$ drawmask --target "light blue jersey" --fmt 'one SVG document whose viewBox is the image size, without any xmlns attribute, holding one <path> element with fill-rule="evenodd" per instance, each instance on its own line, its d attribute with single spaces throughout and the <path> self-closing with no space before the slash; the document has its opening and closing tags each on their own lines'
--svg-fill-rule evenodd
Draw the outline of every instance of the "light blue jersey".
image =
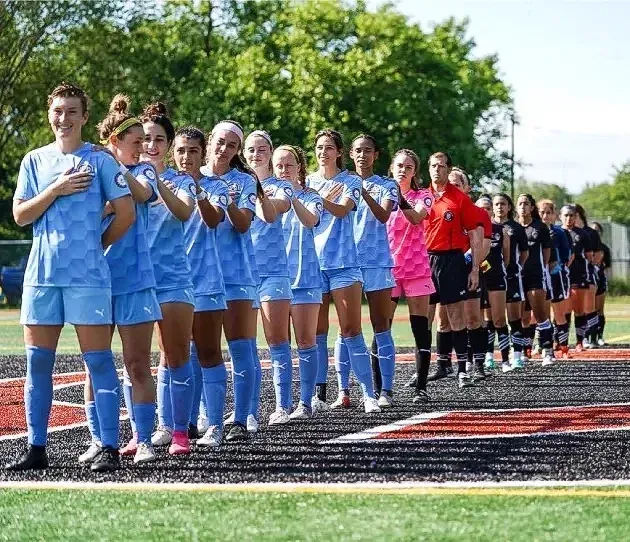
<svg viewBox="0 0 630 542">
<path fill-rule="evenodd" d="M 256 216 L 251 227 L 251 235 L 258 272 L 261 278 L 272 276 L 289 277 L 282 220 L 278 220 L 270 224 Z M 261 182 L 263 188 L 268 197 L 287 201 L 290 205 L 293 195 L 293 188 L 290 182 L 271 177 Z"/>
<path fill-rule="evenodd" d="M 184 235 L 186 250 L 191 270 L 191 275 L 195 296 L 213 295 L 225 293 L 223 275 L 217 248 L 218 228 L 210 228 L 204 223 L 198 207 L 184 225 Z M 210 203 L 223 209 L 226 214 L 223 223 L 227 222 L 227 209 L 229 202 L 229 193 L 227 185 L 221 178 L 215 176 L 211 177 L 205 177 L 200 178 L 200 185 L 208 194 L 208 198 Z"/>
<path fill-rule="evenodd" d="M 357 210 L 354 214 L 354 238 L 357 249 L 359 266 L 363 268 L 390 268 L 395 266 L 391 255 L 387 233 L 386 225 L 378 221 L 363 198 L 361 198 Z M 394 180 L 374 175 L 362 181 L 363 187 L 376 202 L 382 206 L 387 201 L 393 201 L 393 211 L 397 208 L 399 197 L 398 185 Z"/>
<path fill-rule="evenodd" d="M 342 219 L 336 217 L 324 209 L 319 224 L 314 228 L 316 249 L 320 265 L 321 271 L 345 268 L 359 267 L 357 252 L 353 234 L 353 214 L 359 204 L 362 184 L 361 178 L 345 170 L 330 179 L 326 179 L 318 173 L 310 174 L 306 180 L 307 186 L 317 191 L 321 194 L 325 194 L 338 184 L 343 184 L 344 190 L 334 203 L 338 203 L 347 197 L 355 203 L 355 209 Z"/>
<path fill-rule="evenodd" d="M 186 253 L 186 249 L 184 241 L 184 224 L 172 214 L 161 198 L 159 198 L 149 206 L 147 238 L 155 277 L 157 292 L 179 289 L 192 288 L 190 267 Z M 193 179 L 187 174 L 168 168 L 160 176 L 161 181 L 169 181 L 174 184 L 173 192 L 179 197 L 183 191 L 194 202 L 196 198 L 196 191 Z"/>
<path fill-rule="evenodd" d="M 251 228 L 243 234 L 238 233 L 234 228 L 228 217 L 217 227 L 217 247 L 225 285 L 248 286 L 256 286 L 259 282 L 257 269 L 251 237 Z M 256 182 L 251 176 L 234 168 L 220 177 L 226 182 L 231 200 L 236 203 L 239 209 L 247 209 L 255 213 L 256 205 Z"/>
<path fill-rule="evenodd" d="M 33 222 L 33 240 L 24 278 L 24 286 L 87 287 L 110 288 L 110 273 L 103 255 L 101 217 L 105 203 L 130 194 L 129 190 L 116 161 L 106 153 L 92 151 L 92 145 L 86 142 L 74 152 L 65 154 L 53 143 L 28 153 L 21 163 L 14 200 L 29 200 L 42 192 L 70 168 L 75 172 L 84 171 L 93 173 L 94 177 L 87 191 L 57 198 L 39 219 Z"/>
<path fill-rule="evenodd" d="M 153 193 L 146 203 L 135 203 L 136 218 L 133 224 L 127 231 L 123 237 L 105 250 L 105 256 L 110 268 L 111 275 L 112 295 L 115 296 L 137 292 L 150 288 L 155 288 L 156 284 L 150 252 L 147 233 L 148 229 L 149 205 L 157 200 L 157 175 L 153 166 L 147 163 L 141 163 L 134 166 L 129 167 L 129 172 L 139 181 L 144 181 L 151 186 Z M 109 222 L 109 216 L 104 222 Z"/>
<path fill-rule="evenodd" d="M 315 247 L 314 233 L 313 229 L 307 228 L 300 222 L 293 208 L 282 216 L 284 238 L 286 245 L 286 254 L 288 262 L 288 269 L 292 289 L 313 288 L 321 288 L 322 282 L 319 262 Z M 316 193 L 308 191 L 299 191 L 294 194 L 300 202 L 312 213 L 320 217 L 323 211 L 322 198 Z"/>
</svg>

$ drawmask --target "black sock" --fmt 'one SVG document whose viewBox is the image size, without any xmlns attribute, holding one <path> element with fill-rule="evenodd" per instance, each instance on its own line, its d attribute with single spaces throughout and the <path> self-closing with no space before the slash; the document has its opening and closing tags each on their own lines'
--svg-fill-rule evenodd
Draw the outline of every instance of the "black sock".
<svg viewBox="0 0 630 542">
<path fill-rule="evenodd" d="M 528 348 L 533 349 L 534 340 L 536 332 L 536 325 L 532 325 L 530 324 L 527 329 L 526 331 L 527 335 L 526 336 L 527 338 Z"/>
<path fill-rule="evenodd" d="M 591 343 L 596 343 L 597 339 L 597 335 L 599 327 L 599 316 L 597 312 L 592 312 L 587 315 L 588 336 Z"/>
<path fill-rule="evenodd" d="M 473 359 L 476 367 L 482 366 L 484 362 L 487 348 L 487 333 L 486 329 L 480 326 L 478 328 L 468 331 L 470 341 L 473 354 Z"/>
<path fill-rule="evenodd" d="M 487 339 L 487 353 L 494 353 L 495 345 L 496 329 L 494 325 L 493 321 L 488 320 L 486 321 Z"/>
<path fill-rule="evenodd" d="M 569 332 L 569 325 L 570 324 L 566 323 L 558 326 L 558 341 L 560 346 L 568 346 Z"/>
<path fill-rule="evenodd" d="M 327 390 L 327 385 L 326 383 L 322 383 L 320 384 L 316 384 L 316 397 L 320 400 L 324 402 L 326 402 Z"/>
<path fill-rule="evenodd" d="M 546 320 L 537 326 L 539 334 L 539 342 L 541 349 L 552 349 L 553 333 L 553 328 L 551 322 L 548 320 Z"/>
<path fill-rule="evenodd" d="M 576 342 L 582 343 L 585 335 L 586 329 L 587 319 L 586 315 L 575 315 L 575 330 Z"/>
<path fill-rule="evenodd" d="M 453 337 L 452 332 L 439 332 L 438 330 L 436 339 L 437 361 L 438 367 L 445 369 L 452 365 L 451 359 L 453 348 Z"/>
<path fill-rule="evenodd" d="M 514 352 L 522 352 L 524 344 L 524 340 L 522 322 L 520 319 L 509 322 L 511 332 L 512 344 Z"/>
<path fill-rule="evenodd" d="M 500 349 L 503 362 L 509 362 L 510 340 L 508 326 L 506 325 L 497 329 L 498 336 L 499 348 Z"/>
<path fill-rule="evenodd" d="M 428 318 L 424 316 L 410 315 L 410 321 L 413 334 L 418 355 L 416 359 L 416 370 L 418 377 L 417 379 L 416 390 L 426 390 L 426 384 L 430 363 L 430 344 L 431 340 L 428 322 Z"/>
<path fill-rule="evenodd" d="M 453 346 L 457 357 L 458 365 L 458 372 L 462 373 L 466 373 L 466 365 L 468 357 L 467 350 L 468 352 L 468 334 L 466 328 L 461 330 L 452 332 L 453 340 Z"/>
<path fill-rule="evenodd" d="M 600 314 L 599 317 L 599 323 L 598 338 L 603 340 L 604 334 L 604 330 L 606 322 L 606 318 L 604 314 Z"/>
<path fill-rule="evenodd" d="M 378 356 L 378 347 L 376 342 L 376 338 L 374 335 L 371 347 L 371 362 L 375 393 L 380 394 L 382 387 L 382 379 L 380 370 L 380 366 Z"/>
</svg>

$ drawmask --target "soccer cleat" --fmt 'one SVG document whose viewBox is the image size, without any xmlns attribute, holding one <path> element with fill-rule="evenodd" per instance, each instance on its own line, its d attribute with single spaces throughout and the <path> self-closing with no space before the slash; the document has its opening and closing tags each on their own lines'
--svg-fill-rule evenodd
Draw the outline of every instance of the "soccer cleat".
<svg viewBox="0 0 630 542">
<path fill-rule="evenodd" d="M 307 405 L 300 401 L 296 409 L 290 414 L 289 418 L 293 420 L 294 419 L 302 420 L 303 419 L 309 419 L 313 416 L 313 412 L 311 407 Z"/>
<path fill-rule="evenodd" d="M 603 338 L 599 338 L 597 341 L 597 345 L 601 347 L 607 346 L 607 344 Z"/>
<path fill-rule="evenodd" d="M 47 454 L 44 446 L 37 446 L 29 445 L 26 451 L 13 462 L 6 465 L 4 469 L 11 471 L 21 471 L 32 470 L 47 469 L 49 465 Z"/>
<path fill-rule="evenodd" d="M 377 404 L 381 409 L 386 408 L 391 408 L 393 405 L 393 396 L 392 392 L 383 390 L 380 396 L 379 396 Z"/>
<path fill-rule="evenodd" d="M 583 344 L 580 342 L 578 342 L 575 347 L 575 352 L 578 353 L 582 353 L 584 350 Z"/>
<path fill-rule="evenodd" d="M 315 413 L 326 412 L 330 410 L 330 406 L 325 402 L 318 398 L 319 397 L 314 396 L 311 401 L 311 405 L 312 411 L 315 415 Z"/>
<path fill-rule="evenodd" d="M 224 420 L 224 424 L 228 424 L 229 425 L 235 423 L 235 413 L 233 410 Z"/>
<path fill-rule="evenodd" d="M 592 345 L 588 337 L 584 337 L 583 342 L 583 347 L 586 351 L 587 350 L 592 348 Z"/>
<path fill-rule="evenodd" d="M 98 442 L 92 442 L 88 448 L 84 453 L 80 455 L 78 459 L 79 463 L 84 464 L 91 464 L 96 457 L 101 453 L 102 447 Z"/>
<path fill-rule="evenodd" d="M 226 442 L 246 442 L 249 438 L 248 432 L 246 426 L 242 425 L 241 423 L 235 422 L 230 429 L 228 433 L 225 438 Z"/>
<path fill-rule="evenodd" d="M 100 454 L 93 461 L 90 468 L 92 472 L 112 472 L 120 468 L 120 457 L 119 450 L 115 448 L 103 447 Z"/>
<path fill-rule="evenodd" d="M 208 417 L 203 414 L 198 415 L 197 424 L 197 428 L 199 435 L 204 435 L 207 431 L 210 425 Z"/>
<path fill-rule="evenodd" d="M 467 363 L 466 361 L 466 373 L 471 374 L 473 373 L 474 367 L 473 362 L 468 361 Z"/>
<path fill-rule="evenodd" d="M 199 438 L 200 434 L 196 425 L 192 423 L 189 423 L 188 432 L 188 438 L 191 440 L 195 440 Z"/>
<path fill-rule="evenodd" d="M 523 369 L 524 367 L 524 365 L 523 358 L 514 358 L 511 365 L 513 370 L 519 369 Z"/>
<path fill-rule="evenodd" d="M 494 357 L 493 353 L 489 352 L 487 352 L 485 358 L 484 367 L 489 370 L 494 370 L 496 366 L 495 367 Z"/>
<path fill-rule="evenodd" d="M 168 453 L 171 455 L 185 455 L 190 453 L 190 441 L 187 431 L 173 431 L 173 437 L 170 447 L 169 445 Z"/>
<path fill-rule="evenodd" d="M 569 350 L 568 346 L 564 345 L 560 347 L 561 357 L 563 359 L 569 359 Z"/>
<path fill-rule="evenodd" d="M 168 446 L 172 442 L 172 438 L 173 430 L 170 428 L 162 426 L 159 426 L 156 432 L 154 432 L 151 438 L 151 443 L 155 446 Z"/>
<path fill-rule="evenodd" d="M 411 388 L 415 388 L 417 381 L 418 377 L 417 373 L 414 373 L 412 377 L 405 383 L 405 387 Z"/>
<path fill-rule="evenodd" d="M 478 382 L 486 379 L 486 375 L 482 364 L 481 364 L 475 368 L 472 373 L 472 381 L 474 382 Z"/>
<path fill-rule="evenodd" d="M 280 407 L 275 410 L 270 416 L 269 420 L 268 425 L 279 425 L 288 423 L 290 420 L 289 413 L 285 409 Z"/>
<path fill-rule="evenodd" d="M 427 382 L 437 381 L 438 380 L 443 379 L 448 377 L 449 375 L 448 371 L 445 368 L 441 367 L 437 367 L 435 370 L 430 373 L 427 377 Z M 453 371 L 451 367 L 451 369 L 451 374 Z"/>
<path fill-rule="evenodd" d="M 506 373 L 511 371 L 515 368 L 512 366 L 511 366 L 509 362 L 503 362 L 501 368 L 503 373 Z"/>
<path fill-rule="evenodd" d="M 543 367 L 548 366 L 554 365 L 555 364 L 555 360 L 553 356 L 553 354 L 551 350 L 545 352 L 543 356 L 542 365 Z"/>
<path fill-rule="evenodd" d="M 202 447 L 206 447 L 215 448 L 220 447 L 223 435 L 223 431 L 217 426 L 210 426 L 202 437 L 196 441 L 196 445 Z"/>
<path fill-rule="evenodd" d="M 148 442 L 142 442 L 137 445 L 137 450 L 134 457 L 134 464 L 141 464 L 155 461 L 157 458 L 152 444 Z"/>
<path fill-rule="evenodd" d="M 364 397 L 364 411 L 368 414 L 381 412 L 381 409 L 376 399 L 372 397 Z"/>
<path fill-rule="evenodd" d="M 458 375 L 458 385 L 460 389 L 473 386 L 473 382 L 470 376 L 465 372 L 460 372 Z"/>
<path fill-rule="evenodd" d="M 257 433 L 259 425 L 259 423 L 257 419 L 253 414 L 248 414 L 246 424 L 248 432 L 253 433 Z"/>
<path fill-rule="evenodd" d="M 413 397 L 412 402 L 416 404 L 425 404 L 429 402 L 431 398 L 430 397 L 426 390 L 416 390 Z"/>
<path fill-rule="evenodd" d="M 329 407 L 334 410 L 342 408 L 347 409 L 351 408 L 350 396 L 345 392 L 341 391 L 338 396 L 338 397 Z"/>
<path fill-rule="evenodd" d="M 132 438 L 119 452 L 121 456 L 135 456 L 138 448 L 137 436 L 135 433 Z"/>
<path fill-rule="evenodd" d="M 529 362 L 530 359 L 532 359 L 532 349 L 528 347 L 529 348 L 524 349 L 521 360 L 523 364 L 523 365 Z"/>
</svg>

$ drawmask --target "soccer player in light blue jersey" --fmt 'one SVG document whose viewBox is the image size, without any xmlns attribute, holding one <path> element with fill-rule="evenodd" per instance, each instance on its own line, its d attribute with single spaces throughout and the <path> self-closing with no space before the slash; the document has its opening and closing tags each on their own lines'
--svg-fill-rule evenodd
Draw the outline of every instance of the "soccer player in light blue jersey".
<svg viewBox="0 0 630 542">
<path fill-rule="evenodd" d="M 175 131 L 164 104 L 157 102 L 146 107 L 142 117 L 145 136 L 142 158 L 152 164 L 158 173 L 158 183 L 159 199 L 149 206 L 148 240 L 155 274 L 157 298 L 162 312 L 162 319 L 158 324 L 158 336 L 160 351 L 160 365 L 158 369 L 158 408 L 159 430 L 151 437 L 154 445 L 170 445 L 176 454 L 187 454 L 190 450 L 189 442 L 182 435 L 195 438 L 199 435 L 189 429 L 193 397 L 191 390 L 197 385 L 188 380 L 191 366 L 190 340 L 193 322 L 194 300 L 193 286 L 184 237 L 184 222 L 190 218 L 195 209 L 196 190 L 193 178 L 185 172 L 166 167 L 167 156 L 175 138 Z"/>
<path fill-rule="evenodd" d="M 379 396 L 378 403 L 381 408 L 392 407 L 395 366 L 395 348 L 391 330 L 391 295 L 395 282 L 392 272 L 394 265 L 388 240 L 386 224 L 393 210 L 397 209 L 399 198 L 398 184 L 394 180 L 374 174 L 374 162 L 378 158 L 379 148 L 374 138 L 363 133 L 353 140 L 350 151 L 350 157 L 354 161 L 356 173 L 362 178 L 362 197 L 354 214 L 354 237 L 363 279 L 363 289 L 367 298 L 370 312 L 370 318 L 374 334 L 372 345 L 372 365 L 376 391 Z M 343 391 L 337 402 L 333 403 L 333 407 L 337 405 L 347 408 L 350 404 L 348 389 L 350 372 L 348 364 L 339 362 L 338 369 L 339 388 Z M 335 348 L 341 349 L 340 360 L 348 361 L 348 351 L 339 337 Z"/>
<path fill-rule="evenodd" d="M 82 128 L 88 120 L 88 99 L 82 88 L 63 82 L 48 96 L 48 119 L 55 138 L 54 143 L 29 152 L 22 161 L 13 202 L 13 217 L 19 226 L 33 225 L 33 243 L 25 273 L 20 322 L 24 327 L 27 372 L 24 393 L 26 418 L 28 429 L 28 449 L 6 468 L 10 470 L 44 469 L 48 467 L 46 448 L 47 431 L 53 396 L 52 374 L 58 340 L 64 323 L 74 324 L 84 361 L 92 374 L 96 400 L 92 414 L 101 427 L 98 437 L 101 447 L 91 470 L 108 471 L 118 468 L 119 406 L 119 385 L 112 354 L 110 329 L 112 318 L 110 273 L 102 249 L 118 241 L 134 222 L 134 208 L 125 179 L 117 162 L 105 153 L 95 151 L 92 145 L 82 141 Z M 107 201 L 115 216 L 105 231 L 101 231 L 101 217 Z"/>
<path fill-rule="evenodd" d="M 319 309 L 322 299 L 322 278 L 316 251 L 313 230 L 319 222 L 323 207 L 322 198 L 313 190 L 304 190 L 307 171 L 305 156 L 300 148 L 282 144 L 273 154 L 273 166 L 276 177 L 291 183 L 293 190 L 293 195 L 291 209 L 283 214 L 282 221 L 292 295 L 290 313 L 297 345 L 300 379 L 300 400 L 296 409 L 290 415 L 290 419 L 307 419 L 313 417 L 311 404 L 314 394 L 318 368 L 317 357 L 316 334 Z"/>
<path fill-rule="evenodd" d="M 292 381 L 292 361 L 289 335 L 291 291 L 282 223 L 282 216 L 291 209 L 293 190 L 291 183 L 274 177 L 272 163 L 273 144 L 270 135 L 261 130 L 256 130 L 246 137 L 244 148 L 244 156 L 248 164 L 255 172 L 267 197 L 257 202 L 257 210 L 251 230 L 253 247 L 260 280 L 258 291 L 264 332 L 270 350 L 272 366 L 272 373 L 276 402 L 276 407 L 269 419 L 269 425 L 288 423 L 292 407 L 291 391 Z M 255 389 L 253 401 L 255 405 L 250 414 L 257 414 L 260 390 L 259 384 Z M 261 381 L 262 373 L 257 370 L 257 382 Z"/>
<path fill-rule="evenodd" d="M 255 349 L 256 329 L 256 311 L 253 306 L 257 299 L 258 274 L 254 257 L 250 229 L 256 209 L 257 193 L 259 198 L 264 196 L 257 181 L 239 155 L 243 145 L 243 130 L 235 121 L 222 121 L 213 128 L 208 146 L 207 165 L 200 170 L 205 176 L 220 176 L 227 184 L 231 201 L 227 209 L 227 220 L 222 221 L 217 228 L 217 247 L 226 290 L 227 311 L 224 316 L 223 326 L 233 364 L 234 394 L 235 407 L 232 426 L 225 437 L 226 441 L 242 441 L 248 439 L 248 429 L 257 430 L 257 421 L 250 412 L 256 379 Z"/>
<path fill-rule="evenodd" d="M 148 205 L 157 198 L 156 172 L 150 164 L 139 163 L 144 137 L 144 133 L 141 121 L 129 113 L 129 97 L 117 94 L 111 102 L 108 114 L 98 126 L 101 142 L 126 171 L 125 178 L 135 203 L 136 219 L 133 225 L 120 240 L 106 249 L 105 254 L 112 278 L 112 300 L 113 322 L 117 328 L 123 345 L 124 377 L 123 391 L 133 434 L 131 441 L 121 450 L 121 455 L 134 455 L 134 463 L 153 462 L 156 458 L 150 439 L 155 415 L 155 388 L 150 368 L 151 343 L 154 322 L 162 318 L 155 292 L 155 279 L 147 241 Z M 90 463 L 98 446 L 95 441 L 98 429 L 89 418 L 88 424 L 92 437 L 92 446 L 79 458 L 82 463 Z M 93 400 L 91 380 L 91 371 L 88 371 L 84 392 L 87 409 Z M 104 225 L 112 218 L 106 215 Z"/>
<path fill-rule="evenodd" d="M 324 210 L 319 223 L 315 228 L 315 240 L 323 281 L 323 297 L 318 320 L 317 336 L 318 354 L 318 371 L 316 395 L 313 399 L 312 406 L 315 411 L 328 409 L 326 402 L 326 387 L 328 367 L 327 338 L 329 326 L 329 306 L 332 298 L 337 311 L 342 339 L 348 350 L 349 358 L 345 363 L 349 363 L 360 383 L 363 391 L 364 408 L 366 413 L 380 412 L 380 408 L 374 396 L 370 357 L 361 329 L 361 312 L 362 276 L 353 234 L 353 213 L 359 204 L 362 186 L 361 178 L 343 169 L 343 141 L 340 134 L 333 130 L 319 131 L 315 138 L 315 153 L 319 167 L 317 172 L 309 175 L 306 181 L 307 186 L 319 192 L 323 199 Z M 337 357 L 336 364 L 344 361 Z"/>
</svg>

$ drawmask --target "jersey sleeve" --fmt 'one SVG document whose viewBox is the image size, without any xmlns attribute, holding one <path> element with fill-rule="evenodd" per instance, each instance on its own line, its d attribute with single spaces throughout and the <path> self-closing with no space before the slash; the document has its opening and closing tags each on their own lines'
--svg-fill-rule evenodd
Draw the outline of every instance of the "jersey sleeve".
<svg viewBox="0 0 630 542">
<path fill-rule="evenodd" d="M 427 189 L 422 189 L 417 192 L 416 200 L 419 201 L 426 211 L 430 213 L 432 208 L 435 201 L 435 197 L 431 191 Z"/>
<path fill-rule="evenodd" d="M 340 199 L 340 201 L 347 198 L 354 202 L 354 210 L 356 210 L 358 206 L 360 199 L 362 185 L 360 177 L 349 176 L 347 181 L 344 185 L 344 190 Z"/>
<path fill-rule="evenodd" d="M 176 196 L 180 196 L 182 193 L 194 201 L 196 201 L 196 187 L 194 181 L 192 177 L 188 175 L 181 175 L 179 179 L 178 188 L 176 192 Z"/>
<path fill-rule="evenodd" d="M 141 168 L 135 178 L 140 182 L 144 182 L 150 185 L 152 190 L 152 194 L 146 203 L 152 203 L 157 200 L 158 196 L 157 179 L 157 174 L 155 170 L 152 165 L 148 164 L 143 164 L 143 167 Z"/>
<path fill-rule="evenodd" d="M 558 248 L 560 260 L 564 263 L 568 262 L 570 258 L 572 251 L 571 245 L 567 237 L 562 229 L 558 228 L 556 231 L 556 236 L 558 240 Z"/>
<path fill-rule="evenodd" d="M 106 201 L 112 201 L 121 197 L 129 195 L 130 191 L 123 174 L 120 171 L 120 166 L 112 157 L 105 153 L 101 153 L 102 158 L 99 167 L 99 174 L 101 181 L 103 196 Z"/>
<path fill-rule="evenodd" d="M 529 246 L 528 242 L 527 235 L 524 228 L 519 225 L 518 227 L 514 228 L 517 240 L 518 248 L 519 252 L 523 253 L 524 252 L 529 251 Z"/>
<path fill-rule="evenodd" d="M 591 238 L 589 234 L 586 230 L 581 230 L 580 237 L 583 246 L 583 250 L 585 253 L 588 252 L 592 252 L 593 248 Z"/>
<path fill-rule="evenodd" d="M 392 210 L 397 210 L 400 199 L 399 193 L 399 189 L 397 184 L 394 180 L 388 179 L 386 183 L 383 187 L 383 200 L 388 201 L 392 201 L 393 205 Z"/>
<path fill-rule="evenodd" d="M 257 196 L 256 191 L 256 184 L 254 180 L 251 176 L 247 175 L 243 185 L 239 200 L 237 203 L 238 209 L 247 209 L 255 214 L 256 208 L 256 200 Z"/>
<path fill-rule="evenodd" d="M 214 183 L 211 190 L 207 190 L 208 192 L 208 201 L 213 205 L 222 209 L 226 214 L 229 203 L 229 188 L 225 182 L 221 181 Z"/>
<path fill-rule="evenodd" d="M 601 238 L 599 234 L 596 230 L 592 229 L 590 230 L 592 242 L 592 250 L 595 251 L 601 251 L 602 249 L 602 245 Z"/>
<path fill-rule="evenodd" d="M 540 224 L 539 233 L 540 239 L 539 239 L 542 249 L 553 249 L 553 243 L 551 237 L 549 228 L 541 222 Z"/>
<path fill-rule="evenodd" d="M 272 197 L 276 199 L 288 202 L 290 206 L 294 194 L 292 186 L 288 183 L 282 182 L 276 186 L 275 191 Z"/>
<path fill-rule="evenodd" d="M 27 200 L 33 198 L 36 194 L 36 188 L 35 177 L 30 156 L 28 155 L 23 158 L 20 167 L 16 189 L 14 195 L 14 200 Z"/>
<path fill-rule="evenodd" d="M 469 231 L 484 225 L 479 213 L 479 208 L 474 205 L 469 197 L 461 193 L 460 202 L 461 221 L 464 228 Z M 485 226 L 484 228 L 484 237 L 485 235 Z"/>
</svg>

